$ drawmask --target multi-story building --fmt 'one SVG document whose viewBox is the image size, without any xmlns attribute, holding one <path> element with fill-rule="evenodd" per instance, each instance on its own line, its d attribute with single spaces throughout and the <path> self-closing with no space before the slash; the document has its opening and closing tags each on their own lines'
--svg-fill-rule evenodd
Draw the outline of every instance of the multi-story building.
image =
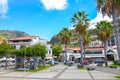
<svg viewBox="0 0 120 80">
<path fill-rule="evenodd" d="M 52 58 L 52 50 L 51 45 L 47 40 L 40 38 L 37 36 L 24 36 L 26 37 L 12 38 L 8 40 L 9 44 L 11 44 L 15 49 L 19 49 L 24 46 L 28 47 L 28 46 L 37 44 L 41 44 L 46 46 L 47 50 L 46 58 L 49 59 L 47 58 Z"/>
<path fill-rule="evenodd" d="M 105 55 L 103 46 L 101 45 L 103 44 L 99 44 L 95 46 L 90 46 L 86 48 L 85 52 L 83 54 L 84 58 L 89 60 L 90 59 L 94 59 L 92 58 L 97 59 L 105 59 Z M 68 47 L 67 50 L 67 60 L 71 60 L 77 62 L 79 62 L 81 58 L 81 54 L 80 47 Z M 109 47 L 108 47 L 107 51 L 106 49 L 107 57 L 108 61 L 118 60 L 118 58 L 116 46 L 111 46 Z M 61 53 L 61 58 L 60 56 L 62 62 L 63 61 L 64 61 L 66 57 L 65 56 L 65 52 L 63 47 L 63 51 Z"/>
</svg>

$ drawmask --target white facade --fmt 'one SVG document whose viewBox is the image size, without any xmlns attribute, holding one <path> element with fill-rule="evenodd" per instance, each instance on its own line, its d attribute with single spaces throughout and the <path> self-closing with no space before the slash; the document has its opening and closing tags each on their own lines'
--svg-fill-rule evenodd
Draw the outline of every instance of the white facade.
<svg viewBox="0 0 120 80">
<path fill-rule="evenodd" d="M 47 50 L 47 52 L 46 56 L 52 56 L 52 51 L 51 46 L 52 45 L 48 44 L 48 41 L 44 39 L 40 38 L 37 36 L 25 36 L 27 37 L 13 38 L 9 39 L 8 43 L 9 41 L 9 45 L 10 44 L 16 49 L 20 49 L 21 47 L 26 46 L 27 47 L 31 45 L 40 44 L 46 46 Z"/>
<path fill-rule="evenodd" d="M 95 58 L 95 59 L 99 58 L 103 58 L 104 60 L 105 56 L 104 49 L 100 49 L 102 50 L 92 50 L 92 52 L 93 53 L 86 53 L 82 55 L 85 56 L 86 59 Z M 68 60 L 73 60 L 74 57 L 74 61 L 76 59 L 80 59 L 81 57 L 81 53 L 77 50 L 78 51 L 72 50 L 67 50 L 67 60 L 70 61 Z M 117 50 L 115 49 L 108 48 L 106 52 L 106 53 L 108 57 L 107 57 L 109 61 L 110 59 L 113 60 L 118 60 Z M 65 60 L 61 60 L 62 61 L 66 60 L 65 59 L 66 57 L 65 56 L 65 52 L 64 50 L 61 54 L 61 56 L 62 56 L 65 58 L 61 58 Z M 90 51 L 91 52 L 90 50 L 87 51 Z M 74 51 L 75 51 L 75 52 L 74 53 Z M 95 52 L 95 53 L 94 54 L 94 52 Z M 112 59 L 111 58 L 112 56 Z"/>
<path fill-rule="evenodd" d="M 31 38 L 30 46 L 31 45 L 39 44 L 40 40 L 39 42 L 39 37 L 35 37 Z"/>
</svg>

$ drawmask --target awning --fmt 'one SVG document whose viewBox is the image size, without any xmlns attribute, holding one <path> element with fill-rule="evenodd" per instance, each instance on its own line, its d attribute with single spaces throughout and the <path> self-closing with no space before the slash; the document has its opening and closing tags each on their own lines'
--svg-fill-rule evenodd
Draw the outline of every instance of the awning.
<svg viewBox="0 0 120 80">
<path fill-rule="evenodd" d="M 50 56 L 48 57 L 44 58 L 46 59 L 52 59 L 54 57 Z"/>
</svg>

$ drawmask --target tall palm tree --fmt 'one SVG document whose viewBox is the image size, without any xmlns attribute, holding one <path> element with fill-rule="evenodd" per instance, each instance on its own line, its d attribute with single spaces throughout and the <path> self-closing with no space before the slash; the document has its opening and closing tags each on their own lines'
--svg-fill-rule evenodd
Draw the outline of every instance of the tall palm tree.
<svg viewBox="0 0 120 80">
<path fill-rule="evenodd" d="M 96 29 L 96 33 L 98 37 L 98 40 L 103 41 L 104 45 L 104 49 L 105 59 L 105 66 L 108 66 L 107 59 L 106 48 L 107 50 L 107 40 L 110 39 L 113 34 L 113 27 L 111 23 L 106 21 L 102 21 L 98 23 L 97 22 Z"/>
<path fill-rule="evenodd" d="M 120 47 L 119 36 L 117 35 L 119 30 L 118 25 L 118 21 L 120 18 L 120 0 L 96 0 L 97 4 L 97 10 L 101 12 L 102 12 L 103 15 L 107 15 L 113 19 L 114 32 L 116 40 L 117 50 L 119 58 L 119 62 L 120 60 Z"/>
<path fill-rule="evenodd" d="M 89 25 L 89 20 L 88 17 L 87 19 L 88 15 L 84 13 L 86 12 L 79 12 L 78 10 L 78 12 L 74 14 L 73 19 L 72 17 L 71 22 L 75 23 L 75 26 L 76 34 L 77 32 L 79 36 L 80 34 L 80 42 L 81 56 L 81 61 L 82 65 L 84 65 L 83 62 L 83 36 L 86 32 Z"/>
<path fill-rule="evenodd" d="M 68 28 L 63 28 L 58 35 L 61 41 L 65 46 L 65 64 L 67 61 L 67 46 L 70 42 L 71 41 L 72 33 Z"/>
<path fill-rule="evenodd" d="M 91 41 L 90 34 L 91 33 L 87 32 L 86 33 L 83 37 L 83 43 L 84 55 L 84 59 L 85 57 L 85 49 L 89 44 Z"/>
</svg>

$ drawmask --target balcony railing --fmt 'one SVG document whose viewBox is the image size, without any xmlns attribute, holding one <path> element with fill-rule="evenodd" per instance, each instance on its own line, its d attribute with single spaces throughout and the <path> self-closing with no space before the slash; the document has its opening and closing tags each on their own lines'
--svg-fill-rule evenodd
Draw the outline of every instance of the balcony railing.
<svg viewBox="0 0 120 80">
<path fill-rule="evenodd" d="M 30 44 L 32 42 L 9 42 L 9 44 L 14 44 L 12 45 L 17 44 Z"/>
</svg>

